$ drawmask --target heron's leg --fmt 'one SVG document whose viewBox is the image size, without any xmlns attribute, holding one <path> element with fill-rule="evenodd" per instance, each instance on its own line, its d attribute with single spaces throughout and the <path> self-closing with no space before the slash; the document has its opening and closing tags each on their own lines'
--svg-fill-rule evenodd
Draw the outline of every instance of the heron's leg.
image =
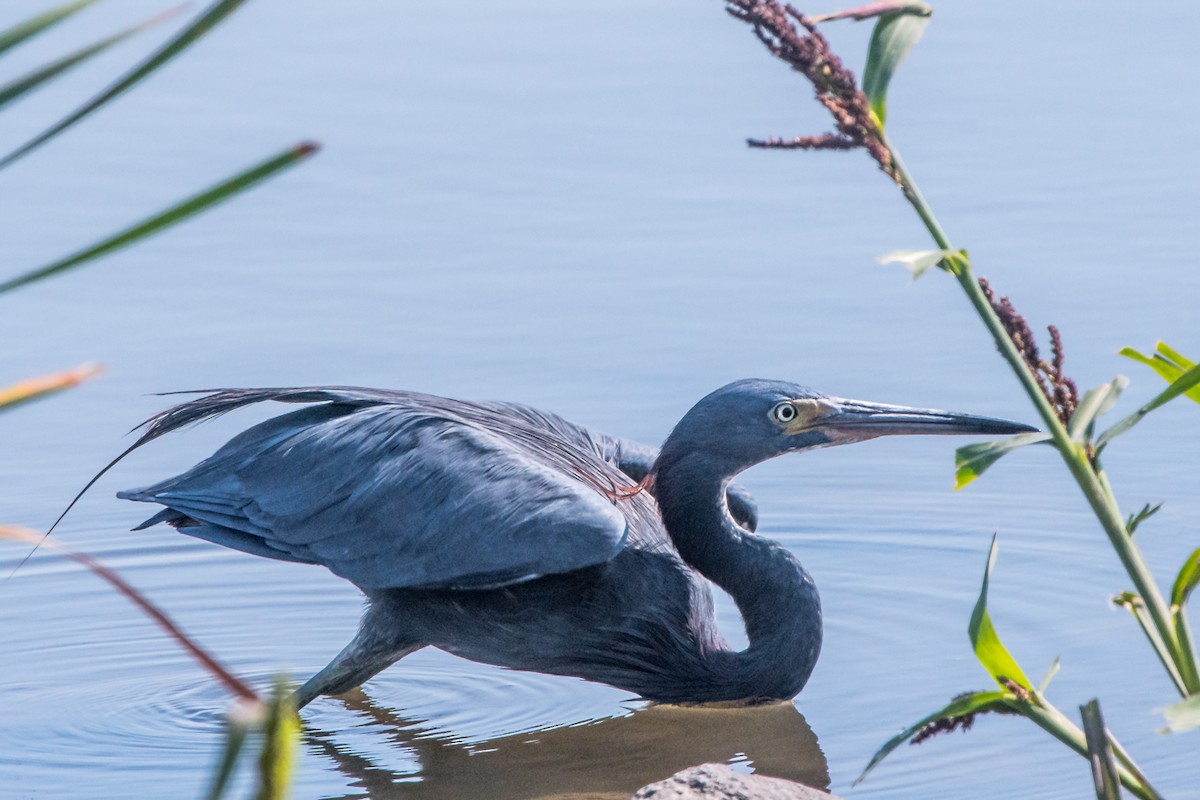
<svg viewBox="0 0 1200 800">
<path fill-rule="evenodd" d="M 366 613 L 356 636 L 331 662 L 302 685 L 293 696 L 296 709 L 302 708 L 318 696 L 340 694 L 357 687 L 405 656 L 425 646 L 425 642 L 416 642 L 399 634 L 394 627 L 395 619 L 386 620 L 376 607 L 372 605 Z"/>
</svg>

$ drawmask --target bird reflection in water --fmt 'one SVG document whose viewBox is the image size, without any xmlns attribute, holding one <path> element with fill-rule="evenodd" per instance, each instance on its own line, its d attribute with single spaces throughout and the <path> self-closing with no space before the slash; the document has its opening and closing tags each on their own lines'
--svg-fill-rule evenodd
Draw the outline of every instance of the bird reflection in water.
<svg viewBox="0 0 1200 800">
<path fill-rule="evenodd" d="M 791 702 L 732 707 L 651 705 L 619 717 L 504 736 L 480 742 L 466 743 L 418 718 L 374 704 L 360 689 L 342 696 L 341 703 L 394 748 L 401 748 L 420 765 L 416 771 L 397 772 L 379 764 L 344 739 L 344 730 L 321 730 L 310 721 L 306 726 L 306 750 L 329 759 L 354 787 L 341 798 L 401 798 L 422 800 L 480 798 L 492 800 L 543 799 L 626 800 L 635 790 L 690 766 L 708 762 L 743 763 L 759 774 L 789 779 L 822 789 L 829 786 L 827 762 L 808 723 Z M 361 726 L 353 737 L 361 742 Z"/>
</svg>

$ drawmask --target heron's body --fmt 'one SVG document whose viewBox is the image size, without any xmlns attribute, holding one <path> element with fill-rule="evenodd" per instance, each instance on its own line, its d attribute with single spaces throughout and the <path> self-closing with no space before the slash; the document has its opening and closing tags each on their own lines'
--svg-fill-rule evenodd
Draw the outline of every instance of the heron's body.
<svg viewBox="0 0 1200 800">
<path fill-rule="evenodd" d="M 651 448 L 590 431 L 554 415 L 513 404 L 463 402 L 414 393 L 342 388 L 228 390 L 184 404 L 153 419 L 143 440 L 250 403 L 272 400 L 312 405 L 252 427 L 192 469 L 177 477 L 120 496 L 166 506 L 146 523 L 167 522 L 185 533 L 255 554 L 325 566 L 361 587 L 370 602 L 358 634 L 338 657 L 300 689 L 299 702 L 351 689 L 413 650 L 432 645 L 480 662 L 606 682 L 653 700 L 672 702 L 784 699 L 799 693 L 816 662 L 821 640 L 821 609 L 812 580 L 788 550 L 754 533 L 755 505 L 729 478 L 754 463 L 779 454 L 890 433 L 935 432 L 1014 432 L 1025 427 L 988 419 L 836 400 L 779 382 L 741 381 L 714 392 L 689 412 L 657 453 Z M 731 652 L 715 626 L 709 580 L 731 593 L 743 616 L 750 644 L 744 651 Z"/>
</svg>

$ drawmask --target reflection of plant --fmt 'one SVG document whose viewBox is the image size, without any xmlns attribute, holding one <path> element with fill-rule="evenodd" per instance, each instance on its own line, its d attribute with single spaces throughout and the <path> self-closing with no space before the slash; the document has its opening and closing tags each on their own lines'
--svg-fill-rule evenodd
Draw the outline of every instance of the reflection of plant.
<svg viewBox="0 0 1200 800">
<path fill-rule="evenodd" d="M 1108 445 L 1152 411 L 1184 393 L 1200 402 L 1200 367 L 1163 344 L 1152 357 L 1127 349 L 1121 353 L 1152 367 L 1171 384 L 1153 400 L 1099 433 L 1096 420 L 1111 409 L 1128 380 L 1122 377 L 1078 395 L 1073 383 L 1063 373 L 1063 350 L 1058 331 L 1051 326 L 1052 357 L 1048 362 L 1040 356 L 1030 327 L 1006 298 L 998 299 L 986 281 L 975 277 L 967 251 L 954 247 L 886 133 L 886 91 L 896 67 L 923 33 L 933 9 L 922 3 L 890 0 L 820 17 L 808 17 L 773 0 L 726 0 L 727 11 L 750 26 L 767 49 L 813 82 L 819 101 L 833 113 L 838 134 L 792 139 L 749 140 L 752 146 L 807 148 L 865 148 L 897 184 L 926 227 L 936 249 L 891 253 L 883 260 L 903 263 L 918 277 L 935 265 L 954 278 L 990 333 L 1048 430 L 960 448 L 956 455 L 957 487 L 965 486 L 1007 452 L 1031 443 L 1052 443 L 1080 487 L 1135 588 L 1114 599 L 1132 612 L 1183 700 L 1168 709 L 1167 720 L 1172 731 L 1200 725 L 1200 668 L 1184 608 L 1190 592 L 1200 581 L 1200 549 L 1193 553 L 1178 573 L 1168 602 L 1148 569 L 1132 533 L 1158 509 L 1148 504 L 1128 517 L 1121 512 L 1100 459 Z M 1098 796 L 1116 797 L 1118 782 L 1142 799 L 1159 796 L 1126 752 L 1104 727 L 1097 703 L 1080 707 L 1085 727 L 1082 731 L 1043 697 L 1046 684 L 1057 668 L 1057 661 L 1041 684 L 1035 688 L 998 638 L 987 613 L 987 583 L 997 552 L 993 541 L 983 587 L 968 630 L 977 657 L 997 684 L 997 690 L 965 694 L 891 740 L 873 759 L 868 770 L 903 741 L 924 739 L 939 731 L 968 728 L 975 715 L 989 711 L 1023 715 L 1093 761 Z M 829 49 L 816 24 L 845 18 L 876 18 L 861 89 Z M 861 109 L 868 108 L 869 120 L 863 123 Z"/>
<path fill-rule="evenodd" d="M 168 617 L 117 575 L 88 556 L 51 544 L 108 582 L 137 605 L 205 666 L 239 700 L 227 716 L 225 752 L 214 776 L 210 798 L 222 796 L 250 733 L 261 739 L 257 797 L 268 800 L 285 797 L 299 723 L 286 686 L 280 681 L 270 699 L 263 699 L 187 637 Z M 306 142 L 287 149 L 98 242 L 37 268 L 0 281 L 0 295 L 78 267 L 139 241 L 213 207 L 314 154 L 318 145 Z M 200 39 L 246 0 L 220 0 L 211 4 L 173 37 L 97 95 L 0 160 L 0 170 L 11 165 L 128 91 Z M 174 9 L 47 63 L 0 85 L 0 110 L 54 78 L 146 28 L 171 18 L 180 9 Z M 74 386 L 101 371 L 96 365 L 85 366 L 0 388 L 0 412 Z M 0 32 L 0 54 L 41 33 L 92 4 L 96 0 L 74 0 L 44 12 Z M 37 544 L 49 540 L 20 528 L 0 525 L 0 537 Z"/>
</svg>

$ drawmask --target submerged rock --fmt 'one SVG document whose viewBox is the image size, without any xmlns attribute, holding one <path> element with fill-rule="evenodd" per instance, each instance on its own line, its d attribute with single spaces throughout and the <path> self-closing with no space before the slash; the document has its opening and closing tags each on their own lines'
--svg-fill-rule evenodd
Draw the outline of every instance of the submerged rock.
<svg viewBox="0 0 1200 800">
<path fill-rule="evenodd" d="M 710 763 L 685 769 L 666 779 L 644 787 L 632 796 L 632 800 L 840 800 L 833 795 L 804 785 L 781 779 L 736 772 L 727 765 Z"/>
</svg>

